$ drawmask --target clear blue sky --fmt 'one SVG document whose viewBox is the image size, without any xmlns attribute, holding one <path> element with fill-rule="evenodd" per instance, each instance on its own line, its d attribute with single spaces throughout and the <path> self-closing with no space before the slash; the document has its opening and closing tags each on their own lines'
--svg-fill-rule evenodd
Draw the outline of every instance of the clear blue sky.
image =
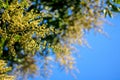
<svg viewBox="0 0 120 80">
<path fill-rule="evenodd" d="M 80 53 L 80 58 L 77 58 L 77 67 L 80 71 L 80 73 L 76 73 L 77 79 L 78 80 L 120 80 L 120 15 L 118 15 L 113 18 L 114 19 L 108 18 L 108 19 L 111 23 L 112 21 L 112 26 L 107 24 L 103 25 L 105 26 L 104 29 L 109 35 L 109 38 L 105 37 L 105 36 L 100 34 L 94 35 L 94 33 L 89 33 L 86 37 L 88 41 L 92 48 L 90 49 L 86 47 L 83 47 L 77 46 L 78 52 L 79 55 Z M 53 74 L 51 76 L 49 80 L 76 80 L 73 77 L 68 74 L 67 74 L 63 71 L 61 71 L 57 68 L 53 70 Z M 37 78 L 33 80 L 41 80 Z"/>
</svg>

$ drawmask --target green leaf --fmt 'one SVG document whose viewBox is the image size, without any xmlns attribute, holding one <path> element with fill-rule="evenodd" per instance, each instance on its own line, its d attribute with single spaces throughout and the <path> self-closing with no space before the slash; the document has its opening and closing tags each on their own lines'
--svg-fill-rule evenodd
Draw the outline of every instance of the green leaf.
<svg viewBox="0 0 120 80">
<path fill-rule="evenodd" d="M 103 12 L 106 18 L 107 14 L 107 10 L 105 9 L 104 8 Z"/>
<path fill-rule="evenodd" d="M 1 38 L 0 43 L 0 57 L 1 57 L 4 44 L 5 40 L 6 39 Z"/>
<path fill-rule="evenodd" d="M 120 8 L 114 5 L 112 5 L 112 11 L 119 12 L 120 10 Z"/>
<path fill-rule="evenodd" d="M 15 35 L 14 38 L 17 42 L 21 37 L 20 35 Z"/>
<path fill-rule="evenodd" d="M 112 17 L 112 13 L 109 9 L 108 12 L 109 17 L 111 17 L 112 19 L 113 15 Z"/>
<path fill-rule="evenodd" d="M 112 1 L 116 3 L 116 4 L 120 4 L 120 0 L 114 0 Z"/>
</svg>

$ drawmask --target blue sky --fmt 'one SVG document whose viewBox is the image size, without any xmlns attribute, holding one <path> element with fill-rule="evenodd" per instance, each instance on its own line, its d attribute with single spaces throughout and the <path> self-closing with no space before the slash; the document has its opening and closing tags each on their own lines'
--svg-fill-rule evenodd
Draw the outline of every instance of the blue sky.
<svg viewBox="0 0 120 80">
<path fill-rule="evenodd" d="M 75 71 L 75 75 L 77 76 L 77 80 L 120 80 L 120 15 L 118 15 L 113 18 L 107 18 L 108 21 L 112 23 L 113 24 L 104 24 L 104 30 L 108 33 L 109 37 L 105 37 L 104 35 L 100 34 L 95 35 L 93 32 L 91 32 L 88 34 L 86 36 L 88 42 L 91 47 L 91 48 L 84 47 L 78 46 L 75 47 L 78 49 L 78 53 L 80 56 L 81 57 L 77 57 L 76 61 L 77 61 L 76 67 L 80 70 L 80 73 L 76 73 Z M 66 72 L 59 70 L 61 69 L 56 68 L 52 70 L 54 71 L 53 72 L 49 80 L 74 80 L 76 79 L 69 74 L 64 73 Z M 39 80 L 39 78 L 37 78 L 33 80 Z"/>
</svg>

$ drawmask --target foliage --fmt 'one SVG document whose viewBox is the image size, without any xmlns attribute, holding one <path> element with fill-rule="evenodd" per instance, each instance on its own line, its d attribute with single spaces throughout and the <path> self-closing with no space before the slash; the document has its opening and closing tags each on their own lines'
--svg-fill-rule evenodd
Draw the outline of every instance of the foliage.
<svg viewBox="0 0 120 80">
<path fill-rule="evenodd" d="M 105 9 L 103 11 L 105 15 L 105 18 L 108 14 L 111 18 L 112 16 L 112 12 L 110 11 L 116 12 L 120 12 L 120 7 L 117 6 L 116 3 L 119 4 L 120 4 L 120 1 L 119 0 L 115 0 L 111 1 L 112 0 L 107 0 L 106 2 L 107 6 L 105 6 Z"/>
<path fill-rule="evenodd" d="M 14 80 L 14 77 L 12 76 L 7 75 L 7 72 L 11 70 L 11 68 L 10 67 L 6 67 L 7 64 L 4 62 L 6 61 L 0 60 L 0 80 Z"/>
<path fill-rule="evenodd" d="M 41 76 L 46 75 L 50 68 L 50 63 L 54 61 L 59 63 L 61 67 L 62 66 L 63 66 L 65 70 L 69 70 L 74 69 L 74 65 L 75 61 L 72 51 L 74 51 L 73 44 L 78 43 L 81 45 L 85 43 L 84 34 L 92 29 L 96 31 L 101 32 L 103 28 L 102 23 L 103 23 L 102 19 L 108 15 L 108 16 L 112 17 L 112 12 L 119 12 L 120 8 L 115 4 L 119 4 L 119 0 L 103 0 L 105 1 L 99 0 L 67 0 L 65 1 L 57 0 L 8 0 L 0 0 L 0 60 L 4 61 L 8 63 L 7 66 L 12 68 L 12 73 L 17 73 L 22 75 L 26 75 L 35 74 L 40 67 L 40 72 Z M 40 62 L 39 65 L 41 66 L 37 66 L 36 62 Z M 2 63 L 0 63 L 0 67 L 3 68 Z M 37 60 L 36 58 L 37 55 Z M 3 70 L 5 69 L 0 69 Z"/>
</svg>

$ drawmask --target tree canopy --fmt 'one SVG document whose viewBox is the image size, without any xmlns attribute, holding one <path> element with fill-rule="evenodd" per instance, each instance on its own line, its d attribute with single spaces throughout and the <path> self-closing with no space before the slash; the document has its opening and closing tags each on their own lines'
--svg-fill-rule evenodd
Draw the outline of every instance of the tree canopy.
<svg viewBox="0 0 120 80">
<path fill-rule="evenodd" d="M 38 70 L 41 76 L 47 76 L 50 70 L 52 62 L 56 62 L 67 71 L 74 69 L 75 59 L 72 52 L 74 51 L 73 44 L 77 44 L 79 43 L 81 45 L 86 43 L 85 39 L 84 38 L 84 34 L 86 34 L 86 31 L 91 31 L 89 30 L 93 29 L 98 32 L 102 32 L 103 28 L 102 23 L 103 23 L 103 19 L 107 16 L 112 17 L 113 13 L 120 12 L 120 5 L 119 7 L 120 1 L 118 0 L 63 0 L 65 1 L 59 0 L 0 0 L 0 80 L 5 80 L 9 77 L 11 77 L 11 80 L 22 76 L 27 75 L 35 74 Z M 9 75 L 13 74 L 15 76 L 14 77 Z"/>
</svg>

